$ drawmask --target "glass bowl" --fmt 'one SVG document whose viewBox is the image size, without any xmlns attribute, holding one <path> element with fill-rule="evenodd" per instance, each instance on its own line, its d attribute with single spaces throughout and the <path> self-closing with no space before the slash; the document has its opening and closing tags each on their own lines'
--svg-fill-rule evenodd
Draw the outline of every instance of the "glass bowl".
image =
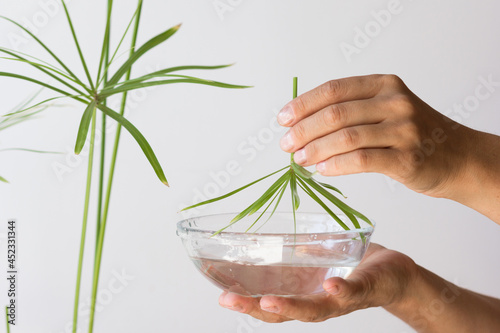
<svg viewBox="0 0 500 333">
<path fill-rule="evenodd" d="M 216 236 L 211 236 L 218 230 L 226 226 L 236 214 L 218 214 L 186 219 L 177 223 L 177 233 L 181 238 L 188 255 L 200 272 L 215 285 L 224 290 L 245 296 L 260 297 L 265 295 L 288 296 L 303 296 L 324 292 L 322 285 L 325 280 L 332 277 L 347 277 L 361 261 L 369 244 L 374 228 L 364 221 L 359 220 L 361 228 L 356 230 L 345 216 L 338 215 L 352 230 L 345 231 L 326 213 L 296 213 L 297 226 L 295 234 L 293 217 L 291 213 L 276 213 L 256 232 L 244 232 L 260 213 L 239 221 Z M 262 224 L 270 216 L 266 212 L 257 223 Z"/>
</svg>

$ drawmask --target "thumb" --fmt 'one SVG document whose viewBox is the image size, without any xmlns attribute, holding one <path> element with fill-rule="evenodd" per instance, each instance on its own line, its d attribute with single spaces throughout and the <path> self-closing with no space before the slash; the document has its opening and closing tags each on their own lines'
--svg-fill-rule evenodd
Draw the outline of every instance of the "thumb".
<svg viewBox="0 0 500 333">
<path fill-rule="evenodd" d="M 366 279 L 355 278 L 345 279 L 338 277 L 334 277 L 327 280 L 323 283 L 323 287 L 328 293 L 337 298 L 342 299 L 355 299 L 361 301 L 365 301 L 372 296 L 373 291 L 373 287 L 371 283 Z"/>
</svg>

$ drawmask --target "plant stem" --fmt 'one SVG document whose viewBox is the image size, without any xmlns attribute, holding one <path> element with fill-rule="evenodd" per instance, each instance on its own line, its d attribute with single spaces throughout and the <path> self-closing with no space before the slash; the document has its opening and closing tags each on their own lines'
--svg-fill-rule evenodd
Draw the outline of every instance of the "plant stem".
<svg viewBox="0 0 500 333">
<path fill-rule="evenodd" d="M 80 245 L 79 258 L 77 274 L 77 278 L 75 295 L 75 299 L 73 319 L 73 327 L 72 332 L 76 333 L 77 329 L 78 311 L 78 307 L 80 291 L 81 279 L 83 262 L 84 250 L 86 234 L 88 215 L 90 194 L 91 186 L 92 172 L 93 162 L 94 144 L 96 127 L 96 109 L 94 109 L 92 117 L 91 133 L 88 164 L 87 171 L 87 178 L 85 198 L 84 207 L 82 229 Z"/>
<path fill-rule="evenodd" d="M 7 333 L 10 333 L 9 316 L 8 318 L 8 308 L 7 306 L 5 307 L 6 313 L 6 325 Z"/>
<path fill-rule="evenodd" d="M 105 154 L 106 140 L 106 114 L 102 112 L 101 142 L 100 153 L 100 172 L 99 177 L 98 200 L 97 214 L 96 235 L 95 254 L 97 254 L 97 247 L 100 228 L 102 213 L 102 207 L 104 183 Z M 103 44 L 103 51 L 101 57 L 97 78 L 100 80 L 100 74 L 102 67 L 106 68 L 109 64 L 109 55 L 111 15 L 113 3 L 113 0 L 108 0 L 106 29 Z M 108 74 L 106 70 L 103 75 L 104 86 L 107 82 Z M 106 106 L 106 99 L 101 102 Z M 94 263 L 95 265 L 95 258 Z"/>
<path fill-rule="evenodd" d="M 92 288 L 89 327 L 89 333 L 93 333 L 93 328 L 95 313 L 95 308 L 101 261 L 102 259 L 102 255 L 105 231 L 109 207 L 110 198 L 118 150 L 121 131 L 121 125 L 118 123 L 113 149 L 111 162 L 109 172 L 107 187 L 104 206 L 100 227 L 97 244 Z M 131 44 L 130 55 L 134 53 L 136 44 L 139 25 L 142 7 L 142 0 L 138 0 L 138 7 Z M 120 113 L 122 116 L 125 110 L 127 95 L 126 91 L 122 97 Z M 131 67 L 126 74 L 126 80 L 130 79 L 131 73 Z"/>
</svg>

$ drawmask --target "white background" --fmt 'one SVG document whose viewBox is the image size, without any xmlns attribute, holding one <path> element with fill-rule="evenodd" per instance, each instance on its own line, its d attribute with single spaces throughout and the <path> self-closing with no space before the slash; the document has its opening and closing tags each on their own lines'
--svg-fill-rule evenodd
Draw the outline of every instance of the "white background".
<svg viewBox="0 0 500 333">
<path fill-rule="evenodd" d="M 202 191 L 212 180 L 209 172 L 221 172 L 229 160 L 236 160 L 242 169 L 221 192 L 243 185 L 286 164 L 289 157 L 277 147 L 282 132 L 266 130 L 275 113 L 291 98 L 291 77 L 299 76 L 301 93 L 333 78 L 374 73 L 394 73 L 400 76 L 416 94 L 442 113 L 473 95 L 481 77 L 500 81 L 499 2 L 495 1 L 420 1 L 400 0 L 401 13 L 392 16 L 388 25 L 372 33 L 369 44 L 348 60 L 340 49 L 341 42 L 353 44 L 356 27 L 363 29 L 374 20 L 371 12 L 386 9 L 389 1 L 224 1 L 233 9 L 218 15 L 212 0 L 178 1 L 145 1 L 139 38 L 140 42 L 182 21 L 183 26 L 175 36 L 135 65 L 134 74 L 142 74 L 152 69 L 189 64 L 220 64 L 238 62 L 232 69 L 195 73 L 202 77 L 256 86 L 247 90 L 228 90 L 202 86 L 172 85 L 134 95 L 128 116 L 152 144 L 171 184 L 171 189 L 161 184 L 131 136 L 124 132 L 119 155 L 102 263 L 101 288 L 109 290 L 96 319 L 95 332 L 215 332 L 220 333 L 259 332 L 411 332 L 410 328 L 381 309 L 370 309 L 318 324 L 291 323 L 279 324 L 257 324 L 241 314 L 226 310 L 218 306 L 219 290 L 203 278 L 190 263 L 175 232 L 179 208 L 192 202 L 195 189 Z M 44 112 L 40 118 L 0 133 L 0 147 L 22 147 L 60 151 L 64 155 L 41 155 L 18 152 L 1 152 L 0 174 L 12 182 L 0 185 L 1 268 L 5 267 L 5 234 L 7 218 L 17 218 L 20 232 L 19 323 L 11 332 L 61 333 L 71 320 L 83 204 L 86 158 L 74 159 L 71 153 L 83 107 L 66 100 L 66 105 Z M 453 202 L 419 195 L 381 175 L 366 174 L 334 178 L 329 181 L 348 194 L 350 203 L 378 222 L 374 241 L 410 255 L 417 263 L 464 287 L 500 298 L 499 226 L 474 211 Z M 40 3 L 49 2 L 4 0 L 0 5 L 0 14 L 34 25 L 36 35 L 46 41 L 78 74 L 83 74 L 60 6 L 46 13 Z M 71 1 L 69 5 L 81 43 L 95 75 L 102 35 L 105 10 L 104 0 Z M 479 130 L 500 134 L 500 91 L 496 91 L 460 121 Z M 5 113 L 37 89 L 33 84 L 2 78 L 0 82 L 1 113 Z M 95 224 L 95 206 L 91 206 L 82 298 L 84 302 L 89 295 Z M 135 0 L 115 1 L 113 40 L 115 45 L 134 9 Z M 262 188 L 244 192 L 229 204 L 212 205 L 199 213 L 215 213 L 243 208 Z M 13 25 L 0 22 L 0 45 L 13 48 L 13 36 L 20 33 Z M 48 59 L 34 41 L 20 42 L 17 49 Z M 15 70 L 32 75 L 24 66 L 1 61 L 0 71 Z M 255 157 L 248 152 L 250 136 L 263 138 Z M 123 271 L 134 279 L 119 284 L 113 275 Z M 69 163 L 71 171 L 58 176 L 54 168 Z M 6 282 L 1 278 L 0 294 L 5 298 Z M 109 282 L 121 288 L 120 292 L 110 293 Z M 303 210 L 318 210 L 311 202 L 304 204 Z M 115 134 L 111 126 L 109 138 Z"/>
</svg>

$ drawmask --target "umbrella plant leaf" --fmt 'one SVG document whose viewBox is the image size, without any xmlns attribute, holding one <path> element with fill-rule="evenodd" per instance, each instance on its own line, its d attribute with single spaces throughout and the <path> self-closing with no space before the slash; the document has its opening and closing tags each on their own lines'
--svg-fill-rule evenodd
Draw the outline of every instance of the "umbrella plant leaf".
<svg viewBox="0 0 500 333">
<path fill-rule="evenodd" d="M 299 184 L 304 191 L 315 201 L 337 222 L 344 230 L 350 230 L 348 226 L 334 213 L 333 212 L 312 190 L 312 189 L 308 187 L 304 180 L 300 178 L 298 178 L 298 180 Z"/>
<path fill-rule="evenodd" d="M 154 37 L 149 40 L 133 53 L 121 67 L 117 71 L 112 77 L 109 81 L 109 85 L 112 86 L 116 84 L 123 76 L 134 63 L 141 57 L 150 50 L 165 41 L 177 32 L 181 25 L 180 24 L 171 28 L 166 31 L 161 33 Z"/>
<path fill-rule="evenodd" d="M 200 206 L 215 202 L 224 199 L 233 195 L 257 183 L 271 176 L 288 168 L 288 166 L 285 166 L 285 167 L 278 170 L 254 181 L 248 184 L 228 193 L 224 195 L 211 199 L 192 205 L 185 208 L 180 211 L 184 211 Z"/>
<path fill-rule="evenodd" d="M 163 183 L 168 186 L 168 183 L 161 166 L 153 150 L 148 142 L 139 130 L 129 121 L 124 117 L 118 113 L 106 106 L 101 104 L 97 104 L 97 108 L 98 108 L 108 116 L 112 118 L 119 123 L 129 132 L 139 145 L 143 152 L 150 163 L 159 179 Z"/>
<path fill-rule="evenodd" d="M 84 146 L 87 138 L 91 120 L 95 110 L 96 110 L 96 103 L 94 99 L 87 107 L 84 112 L 82 116 L 78 131 L 77 136 L 75 147 L 75 154 L 79 155 Z"/>
<path fill-rule="evenodd" d="M 0 19 L 3 19 L 15 25 L 21 29 L 26 33 L 32 38 L 43 48 L 61 65 L 74 79 L 79 81 L 81 83 L 76 75 L 61 61 L 59 57 L 56 56 L 54 52 L 53 52 L 38 38 L 29 30 L 20 24 L 15 21 L 4 16 L 0 15 Z"/>
<path fill-rule="evenodd" d="M 122 84 L 126 84 L 137 83 L 156 78 L 166 77 L 166 74 L 179 71 L 186 70 L 193 70 L 197 69 L 202 70 L 209 70 L 225 68 L 233 65 L 232 63 L 227 65 L 205 66 L 197 65 L 179 66 L 167 68 L 157 71 L 151 73 L 140 77 L 123 82 Z M 106 88 L 110 87 L 109 83 Z"/>
<path fill-rule="evenodd" d="M 360 218 L 372 226 L 372 222 L 365 216 L 359 212 L 352 208 L 347 205 L 328 191 L 326 190 L 314 181 L 315 180 L 309 179 L 304 179 L 304 181 L 319 193 L 334 204 L 335 205 L 341 209 L 347 211 Z"/>
<path fill-rule="evenodd" d="M 114 88 L 103 89 L 100 94 L 101 97 L 108 97 L 115 94 L 133 90 L 147 87 L 170 84 L 181 83 L 185 83 L 198 84 L 218 87 L 223 88 L 241 89 L 245 88 L 249 88 L 252 86 L 246 86 L 230 84 L 225 83 L 216 81 L 202 79 L 196 78 L 180 78 L 176 79 L 162 80 L 143 82 L 131 83 L 132 84 L 125 83 Z"/>
</svg>

